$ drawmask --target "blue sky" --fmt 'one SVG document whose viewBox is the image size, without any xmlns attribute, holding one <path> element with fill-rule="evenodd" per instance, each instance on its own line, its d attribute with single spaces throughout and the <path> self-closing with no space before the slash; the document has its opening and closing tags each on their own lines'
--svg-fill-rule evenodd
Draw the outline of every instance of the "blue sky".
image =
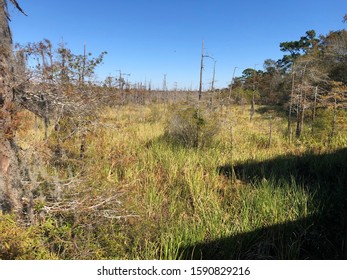
<svg viewBox="0 0 347 280">
<path fill-rule="evenodd" d="M 18 0 L 28 16 L 22 16 L 13 8 L 9 8 L 12 15 L 11 25 L 15 43 L 37 42 L 45 38 L 50 39 L 55 44 L 63 40 L 74 53 L 82 53 L 84 41 L 88 50 L 96 56 L 103 51 L 108 52 L 103 65 L 98 68 L 97 73 L 100 80 L 109 75 L 118 75 L 119 68 L 125 73 L 131 73 L 129 80 L 133 82 L 151 81 L 154 88 L 162 86 L 163 76 L 167 75 L 168 88 L 173 88 L 175 81 L 179 87 L 190 87 L 197 88 L 199 80 L 199 73 L 202 38 L 205 42 L 205 52 L 216 60 L 216 87 L 226 87 L 230 81 L 236 66 L 236 76 L 241 74 L 244 68 L 253 68 L 262 69 L 264 59 L 271 58 L 277 60 L 283 56 L 279 49 L 279 42 L 299 39 L 307 30 L 314 29 L 319 34 L 326 34 L 330 31 L 346 28 L 347 24 L 342 23 L 343 15 L 347 13 L 347 0 L 297 0 L 285 1 L 265 0 L 261 1 L 247 0 L 170 0 L 111 0 Z M 207 88 L 212 79 L 213 61 L 207 58 L 204 73 L 204 87 Z"/>
</svg>

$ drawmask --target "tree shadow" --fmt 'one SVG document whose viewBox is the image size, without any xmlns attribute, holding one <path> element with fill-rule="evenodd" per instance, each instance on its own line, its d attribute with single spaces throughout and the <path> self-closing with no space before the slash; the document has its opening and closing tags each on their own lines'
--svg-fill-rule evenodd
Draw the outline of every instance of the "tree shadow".
<svg viewBox="0 0 347 280">
<path fill-rule="evenodd" d="M 283 106 L 277 106 L 271 105 L 273 106 L 267 105 L 262 105 L 258 107 L 257 107 L 255 111 L 259 114 L 262 115 L 272 115 L 277 117 L 286 118 L 287 118 L 288 114 L 289 113 L 285 110 L 283 110 Z"/>
<path fill-rule="evenodd" d="M 251 232 L 247 232 L 224 238 L 181 248 L 181 257 L 188 259 L 347 259 L 347 148 L 330 153 L 322 154 L 306 154 L 301 156 L 291 155 L 281 156 L 270 160 L 260 161 L 252 161 L 233 166 L 238 179 L 251 183 L 256 187 L 256 181 L 267 179 L 279 182 L 295 180 L 297 186 L 302 186 L 313 198 L 312 205 L 316 206 L 318 210 L 312 215 L 302 219 L 260 228 Z M 218 172 L 226 177 L 230 177 L 232 167 L 227 165 L 218 167 Z"/>
</svg>

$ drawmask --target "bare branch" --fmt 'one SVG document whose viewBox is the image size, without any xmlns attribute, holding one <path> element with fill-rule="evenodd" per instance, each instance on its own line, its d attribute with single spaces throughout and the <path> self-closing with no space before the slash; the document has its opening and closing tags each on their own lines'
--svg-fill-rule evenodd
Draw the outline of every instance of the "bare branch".
<svg viewBox="0 0 347 280">
<path fill-rule="evenodd" d="M 10 1 L 20 12 L 26 16 L 27 16 L 27 15 L 19 5 L 17 1 L 15 0 L 10 0 Z"/>
</svg>

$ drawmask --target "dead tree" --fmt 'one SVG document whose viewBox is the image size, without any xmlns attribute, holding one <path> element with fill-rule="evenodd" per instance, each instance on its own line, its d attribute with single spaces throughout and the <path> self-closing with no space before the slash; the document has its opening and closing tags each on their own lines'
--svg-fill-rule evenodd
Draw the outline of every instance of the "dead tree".
<svg viewBox="0 0 347 280">
<path fill-rule="evenodd" d="M 32 84 L 25 82 L 17 77 L 17 69 L 16 60 L 13 51 L 12 38 L 9 26 L 9 16 L 7 8 L 8 3 L 11 2 L 19 10 L 23 12 L 15 0 L 0 0 L 0 34 L 1 38 L 0 43 L 0 88 L 0 212 L 14 212 L 21 218 L 30 219 L 32 213 L 33 195 L 30 188 L 26 188 L 27 174 L 28 171 L 25 165 L 25 161 L 20 155 L 22 152 L 16 141 L 16 129 L 18 125 L 18 119 L 16 114 L 21 108 L 25 108 L 43 119 L 46 123 L 56 115 L 65 116 L 83 116 L 78 112 L 84 112 L 88 113 L 92 110 L 88 104 L 96 104 L 91 102 L 68 98 L 63 94 L 63 90 L 58 86 L 46 81 L 36 84 Z M 82 138 L 82 146 L 81 154 L 86 146 Z M 84 136 L 84 132 L 79 129 L 79 133 Z"/>
<path fill-rule="evenodd" d="M 250 117 L 250 123 L 252 123 L 253 117 L 255 113 L 255 101 L 256 85 L 256 75 L 257 73 L 255 69 L 254 68 L 253 81 L 253 85 L 252 98 L 251 102 Z"/>
<path fill-rule="evenodd" d="M 325 98 L 325 102 L 328 104 L 326 105 L 332 107 L 333 111 L 333 114 L 331 122 L 331 130 L 328 137 L 328 142 L 331 146 L 333 139 L 338 131 L 337 129 L 337 125 L 338 113 L 339 109 L 346 109 L 347 107 L 347 86 L 346 86 L 341 83 L 335 82 L 333 85 L 332 92 L 326 97 Z"/>
<path fill-rule="evenodd" d="M 292 77 L 291 86 L 291 90 L 289 104 L 288 121 L 288 131 L 289 143 L 293 142 L 292 141 L 292 129 L 291 120 L 293 108 L 294 93 L 295 89 L 295 78 L 294 65 L 293 63 L 292 70 L 292 74 L 291 72 Z"/>
<path fill-rule="evenodd" d="M 15 114 L 17 109 L 17 105 L 14 99 L 15 78 L 14 71 L 14 58 L 11 32 L 9 26 L 8 1 L 4 0 L 0 0 L 0 34 L 1 38 L 0 43 L 0 212 L 8 212 L 12 211 L 16 213 L 21 214 L 25 211 L 28 200 L 25 196 L 21 181 L 21 163 L 18 154 L 18 147 L 16 144 L 15 132 L 16 128 L 15 119 Z M 19 11 L 24 13 L 18 4 L 15 0 L 9 0 Z"/>
<path fill-rule="evenodd" d="M 202 41 L 202 52 L 201 57 L 200 72 L 199 89 L 198 102 L 200 103 L 202 96 L 202 80 L 204 65 L 204 56 L 205 58 L 204 51 L 204 41 Z"/>
</svg>

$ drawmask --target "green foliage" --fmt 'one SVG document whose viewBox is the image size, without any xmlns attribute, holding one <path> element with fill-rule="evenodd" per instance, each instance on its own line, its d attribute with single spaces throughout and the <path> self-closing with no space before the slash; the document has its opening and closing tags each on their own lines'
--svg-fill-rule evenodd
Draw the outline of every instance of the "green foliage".
<svg viewBox="0 0 347 280">
<path fill-rule="evenodd" d="M 259 91 L 255 90 L 240 88 L 238 88 L 233 91 L 233 96 L 234 96 L 237 103 L 242 105 L 246 104 L 250 104 L 252 102 L 253 94 L 256 101 L 257 100 L 259 99 Z"/>
<path fill-rule="evenodd" d="M 29 59 L 34 67 L 31 67 L 33 72 L 37 79 L 43 82 L 48 80 L 53 81 L 57 80 L 63 83 L 69 83 L 81 86 L 87 79 L 91 79 L 93 76 L 97 67 L 102 64 L 104 57 L 107 53 L 106 51 L 103 52 L 96 57 L 93 57 L 92 53 L 79 54 L 75 54 L 63 44 L 62 44 L 55 50 L 49 39 L 43 39 L 42 41 L 35 43 L 29 43 L 24 47 L 20 48 L 20 51 L 23 51 Z M 55 54 L 57 54 L 57 59 L 55 55 Z"/>
<path fill-rule="evenodd" d="M 288 53 L 279 61 L 265 60 L 264 71 L 248 68 L 243 71 L 242 77 L 234 79 L 232 89 L 220 92 L 221 99 L 229 100 L 229 93 L 241 105 L 257 97 L 263 102 L 286 104 L 290 93 L 299 100 L 292 104 L 292 113 L 304 114 L 303 137 L 289 144 L 283 137 L 287 112 L 278 115 L 280 120 L 260 118 L 257 111 L 251 125 L 248 120 L 248 111 L 221 104 L 221 116 L 205 110 L 201 104 L 199 109 L 178 107 L 170 109 L 164 125 L 163 117 L 167 112 L 169 98 L 167 94 L 163 111 L 158 97 L 156 106 L 122 106 L 107 109 L 97 122 L 90 112 L 62 115 L 47 140 L 34 142 L 30 134 L 21 134 L 35 155 L 44 150 L 47 173 L 54 173 L 54 182 L 49 182 L 39 174 L 28 181 L 28 188 L 33 183 L 33 220 L 31 226 L 23 226 L 12 216 L 0 214 L 0 259 L 202 259 L 268 259 L 347 258 L 346 224 L 346 166 L 347 146 L 345 99 L 347 34 L 345 30 L 333 32 L 318 39 L 314 30 L 310 30 L 298 40 L 280 43 L 280 50 Z M 75 94 L 74 89 L 78 88 L 81 99 L 96 92 L 82 86 L 87 79 L 91 79 L 97 66 L 101 65 L 106 51 L 94 58 L 91 53 L 74 54 L 62 44 L 55 51 L 49 40 L 45 39 L 38 43 L 28 45 L 24 51 L 37 63 L 34 72 L 35 81 L 44 89 L 46 85 L 63 84 L 64 94 L 71 97 Z M 125 82 L 124 77 L 116 80 L 110 78 L 105 81 L 111 89 L 117 81 L 122 89 Z M 313 106 L 317 109 L 313 123 L 308 113 Z M 122 105 L 132 99 L 129 91 Z M 334 82 L 342 86 L 334 93 Z M 25 148 L 20 148 L 17 153 L 24 153 Z M 31 166 L 41 161 L 32 160 Z M 143 105 L 147 101 L 143 93 Z"/>
<path fill-rule="evenodd" d="M 318 86 L 318 95 L 325 95 L 330 92 L 334 82 L 341 82 L 346 85 L 347 70 L 346 67 L 347 35 L 347 31 L 343 29 L 344 30 L 332 31 L 325 36 L 321 35 L 317 39 L 315 30 L 309 30 L 297 40 L 284 42 L 280 43 L 280 50 L 286 53 L 283 58 L 276 61 L 269 59 L 264 61 L 264 71 L 248 68 L 243 71 L 241 77 L 234 77 L 233 92 L 248 90 L 258 90 L 261 104 L 273 105 L 278 104 L 288 106 L 289 97 L 291 93 L 298 94 L 304 89 L 309 94 Z M 313 98 L 309 97 L 306 102 L 312 104 Z M 239 94 L 238 103 L 244 104 L 240 100 L 243 94 Z M 324 103 L 318 97 L 318 102 Z"/>
<path fill-rule="evenodd" d="M 280 43 L 280 50 L 284 52 L 289 52 L 290 56 L 286 55 L 282 58 L 281 63 L 284 67 L 288 67 L 288 64 L 290 64 L 303 54 L 308 54 L 310 50 L 311 50 L 317 46 L 319 41 L 320 40 L 316 38 L 316 33 L 314 30 L 310 30 L 306 32 L 306 36 L 303 36 L 299 39 L 301 40 L 285 42 Z"/>
<path fill-rule="evenodd" d="M 95 72 L 96 67 L 102 63 L 104 56 L 108 53 L 104 51 L 100 55 L 96 57 L 92 57 L 92 53 L 89 53 L 85 55 L 76 55 L 69 53 L 69 55 L 67 58 L 69 69 L 70 80 L 72 81 L 76 81 L 79 83 L 84 82 L 84 78 L 89 78 L 93 76 Z"/>
<path fill-rule="evenodd" d="M 105 109 L 100 119 L 103 125 L 92 128 L 88 138 L 88 148 L 81 164 L 76 164 L 73 182 L 60 190 L 59 200 L 36 201 L 35 210 L 36 218 L 46 210 L 46 215 L 31 228 L 16 228 L 21 234 L 6 238 L 22 244 L 23 236 L 30 241 L 35 240 L 45 248 L 46 258 L 73 259 L 247 259 L 291 259 L 332 257 L 337 258 L 343 256 L 342 241 L 345 202 L 343 166 L 345 155 L 340 151 L 328 151 L 327 155 L 306 153 L 305 139 L 289 144 L 282 134 L 287 129 L 286 114 L 275 114 L 279 108 L 270 107 L 256 110 L 253 123 L 249 123 L 248 111 L 238 106 L 225 107 L 227 114 L 220 116 L 202 110 L 171 108 L 167 115 L 167 107 L 157 103 L 153 108 L 131 105 Z M 332 112 L 318 109 L 315 130 L 330 128 Z M 210 135 L 200 149 L 190 149 L 195 140 L 181 140 L 192 136 L 188 132 L 195 132 L 199 128 L 198 140 L 203 141 L 204 133 L 211 131 L 214 141 Z M 53 142 L 70 135 L 74 125 L 63 119 L 60 136 L 53 133 L 47 142 Z M 233 161 L 236 177 L 232 182 L 230 173 L 230 127 L 231 121 L 233 125 Z M 39 191 L 48 198 L 55 186 L 51 184 L 40 183 Z M 336 135 L 334 147 L 344 147 L 347 133 L 340 131 L 341 137 Z M 323 139 L 308 148 L 316 151 L 326 150 Z M 72 137 L 63 144 L 72 151 L 77 138 Z M 272 117 L 272 146 L 269 145 L 269 113 Z M 62 182 L 70 182 L 64 172 L 58 172 Z M 22 251 L 12 258 L 26 258 Z M 305 136 L 312 132 L 307 124 Z M 107 201 L 115 194 L 119 195 L 115 200 Z M 23 245 L 12 246 L 15 251 Z M 33 258 L 40 258 L 41 254 L 34 254 Z M 325 123 L 317 123 L 321 119 L 326 119 Z M 339 117 L 345 117 L 340 110 Z M 144 116 L 146 121 L 138 122 Z M 54 169 L 48 164 L 48 170 Z"/>
<path fill-rule="evenodd" d="M 247 140 L 249 143 L 253 143 L 251 144 L 258 149 L 270 148 L 270 140 L 268 135 L 256 133 L 251 133 L 253 134 L 248 135 Z M 272 144 L 273 146 L 273 143 Z"/>
<path fill-rule="evenodd" d="M 23 228 L 18 225 L 13 216 L 5 215 L 0 214 L 0 259 L 7 260 L 19 260 L 42 259 L 54 259 L 55 257 L 53 253 L 52 255 L 45 245 L 38 232 L 37 228 L 33 227 L 27 228 L 23 227 Z"/>
<path fill-rule="evenodd" d="M 317 141 L 326 141 L 328 137 L 331 130 L 331 123 L 333 118 L 333 114 L 332 110 L 327 110 L 321 109 L 323 110 L 317 110 L 315 122 L 312 125 L 312 137 Z"/>
<path fill-rule="evenodd" d="M 191 108 L 186 109 L 176 109 L 171 112 L 168 119 L 165 131 L 165 136 L 170 142 L 180 144 L 186 147 L 194 147 L 194 148 L 206 146 L 210 144 L 214 135 L 218 133 L 219 127 L 218 119 L 214 115 L 209 115 L 204 111 Z"/>
</svg>

